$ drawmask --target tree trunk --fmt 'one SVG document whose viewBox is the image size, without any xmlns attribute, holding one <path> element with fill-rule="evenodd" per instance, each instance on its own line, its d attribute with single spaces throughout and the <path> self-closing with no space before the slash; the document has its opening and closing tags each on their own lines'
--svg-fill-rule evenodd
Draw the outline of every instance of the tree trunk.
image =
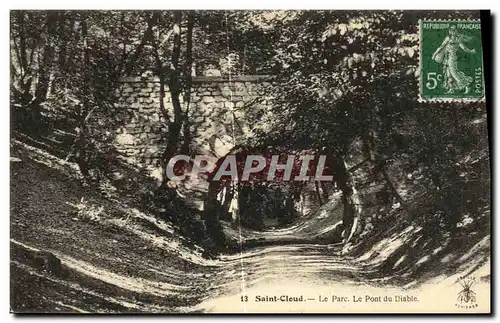
<svg viewBox="0 0 500 323">
<path fill-rule="evenodd" d="M 82 105 L 78 105 L 77 117 L 78 115 L 78 124 L 77 137 L 75 141 L 76 151 L 75 156 L 81 172 L 84 178 L 84 182 L 91 182 L 91 177 L 89 171 L 91 162 L 89 157 L 89 153 L 87 145 L 87 141 L 86 116 L 89 104 L 88 97 L 90 93 L 89 86 L 90 79 L 89 75 L 90 61 L 88 50 L 87 25 L 85 16 L 81 16 L 81 35 L 83 42 L 82 65 L 83 63 Z"/>
<path fill-rule="evenodd" d="M 220 187 L 220 181 L 213 181 L 209 177 L 209 186 L 205 201 L 204 200 L 203 219 L 206 230 L 208 234 L 214 245 L 215 249 L 219 251 L 224 250 L 227 246 L 225 237 L 220 221 L 220 212 L 222 208 L 218 203 L 217 197 Z"/>
<path fill-rule="evenodd" d="M 154 12 L 149 18 L 147 23 L 147 27 L 139 44 L 132 55 L 132 57 L 128 60 L 126 64 L 124 73 L 127 75 L 131 74 L 134 68 L 135 63 L 141 55 L 144 47 L 149 40 L 152 39 L 152 29 L 158 19 L 158 13 Z M 122 59 L 126 59 L 126 52 L 125 45 L 124 43 L 123 51 L 123 55 Z"/>
<path fill-rule="evenodd" d="M 326 201 L 328 201 L 329 195 L 329 190 L 327 186 L 324 181 L 321 181 L 321 187 L 323 195 L 323 199 Z"/>
<path fill-rule="evenodd" d="M 398 202 L 402 205 L 404 204 L 404 200 L 403 199 L 397 190 L 386 170 L 384 165 L 381 165 L 381 169 L 380 170 L 382 174 L 384 179 L 386 182 L 388 187 L 392 194 L 395 198 L 397 202 Z"/>
<path fill-rule="evenodd" d="M 26 75 L 28 67 L 27 54 L 26 49 L 25 28 L 24 15 L 25 15 L 24 11 L 20 10 L 17 13 L 19 22 L 20 38 L 20 50 L 19 48 L 20 56 L 20 63 L 22 68 L 22 72 L 23 76 Z"/>
<path fill-rule="evenodd" d="M 174 14 L 174 25 L 173 29 L 174 33 L 174 41 L 171 61 L 169 83 L 169 90 L 174 113 L 172 123 L 171 121 L 168 128 L 167 147 L 162 155 L 163 169 L 167 166 L 168 162 L 177 152 L 179 144 L 179 137 L 182 127 L 183 118 L 182 109 L 180 101 L 181 88 L 179 63 L 181 48 L 181 28 L 182 12 L 177 10 Z M 160 93 L 160 104 L 163 105 L 163 101 Z M 169 180 L 165 175 L 164 180 L 165 181 Z"/>
<path fill-rule="evenodd" d="M 361 205 L 359 195 L 355 187 L 353 179 L 346 166 L 345 160 L 341 154 L 333 151 L 330 147 L 327 151 L 327 166 L 331 168 L 333 175 L 338 187 L 342 192 L 343 208 L 344 206 L 343 214 L 344 240 L 346 243 L 350 241 L 358 229 L 360 219 L 359 217 Z"/>
<path fill-rule="evenodd" d="M 193 38 L 194 16 L 194 12 L 188 12 L 187 23 L 186 46 L 186 65 L 184 69 L 185 80 L 186 80 L 184 88 L 184 99 L 186 108 L 185 109 L 183 124 L 183 135 L 184 139 L 183 144 L 181 151 L 185 154 L 189 154 L 190 150 L 191 134 L 190 129 L 190 125 L 188 115 L 190 107 L 191 98 L 192 82 L 192 76 L 191 72 L 193 64 L 192 47 L 193 49 Z"/>
<path fill-rule="evenodd" d="M 179 61 L 181 50 L 181 28 L 182 12 L 176 11 L 174 14 L 174 46 L 172 51 L 172 55 L 170 69 L 170 75 L 168 85 L 174 113 L 173 120 L 169 123 L 167 141 L 167 147 L 163 153 L 161 158 L 164 172 L 170 158 L 171 159 L 176 154 L 179 147 L 179 137 L 182 127 L 182 119 L 183 119 L 181 103 L 179 97 L 181 93 Z M 167 113 L 164 106 L 162 93 L 164 90 L 160 89 L 160 106 L 164 117 L 167 118 Z M 160 76 L 160 86 L 163 87 L 164 82 Z M 164 183 L 169 179 L 165 176 L 163 177 Z M 163 66 L 161 72 L 160 74 L 163 74 Z"/>
<path fill-rule="evenodd" d="M 318 181 L 315 181 L 315 188 L 316 196 L 320 205 L 323 205 L 324 204 L 321 197 L 321 194 L 319 186 Z"/>
<path fill-rule="evenodd" d="M 167 143 L 167 147 L 163 153 L 161 158 L 162 182 L 159 189 L 163 189 L 168 181 L 166 174 L 166 167 L 170 159 L 177 153 L 179 137 L 182 127 L 182 110 L 179 97 L 181 92 L 180 78 L 179 61 L 181 49 L 181 24 L 182 14 L 179 10 L 174 13 L 174 24 L 173 28 L 174 38 L 174 44 L 171 59 L 168 82 L 174 114 L 172 122 L 170 119 L 164 103 L 166 78 L 165 75 L 165 68 L 161 60 L 159 52 L 159 47 L 151 32 L 151 40 L 154 51 L 157 72 L 159 76 L 160 86 L 160 111 L 168 128 Z M 154 13 L 150 20 L 152 27 L 159 17 L 157 13 Z"/>
<path fill-rule="evenodd" d="M 404 204 L 404 201 L 399 193 L 396 188 L 387 172 L 385 165 L 385 158 L 379 154 L 375 147 L 375 142 L 374 135 L 365 134 L 363 137 L 363 151 L 365 158 L 371 160 L 375 165 L 375 171 L 376 173 L 380 172 L 381 173 L 392 196 L 402 205 Z"/>
<path fill-rule="evenodd" d="M 67 48 L 67 42 L 65 20 L 64 14 L 62 11 L 59 15 L 59 20 L 58 24 L 59 30 L 60 39 L 58 56 L 59 71 L 63 77 L 64 74 L 63 74 L 66 70 Z"/>
</svg>

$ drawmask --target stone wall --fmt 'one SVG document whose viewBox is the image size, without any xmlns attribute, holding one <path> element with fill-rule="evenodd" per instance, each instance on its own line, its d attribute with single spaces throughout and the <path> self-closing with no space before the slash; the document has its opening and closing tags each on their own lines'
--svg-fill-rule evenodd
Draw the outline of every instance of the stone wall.
<svg viewBox="0 0 500 323">
<path fill-rule="evenodd" d="M 212 155 L 218 157 L 225 155 L 233 146 L 233 136 L 238 142 L 252 135 L 252 131 L 260 127 L 265 127 L 265 119 L 269 117 L 264 108 L 268 103 L 268 99 L 264 95 L 264 87 L 269 85 L 269 77 L 264 75 L 244 75 L 231 77 L 225 76 L 203 76 L 193 77 L 193 86 L 189 106 L 186 99 L 181 97 L 183 111 L 187 111 L 190 130 L 192 137 L 190 150 L 195 153 Z M 157 77 L 147 76 L 122 78 L 121 85 L 116 93 L 118 97 L 118 105 L 124 116 L 123 124 L 118 127 L 116 139 L 116 148 L 126 161 L 140 167 L 157 167 L 159 163 L 159 158 L 165 148 L 166 136 L 168 132 L 168 123 L 164 120 L 159 107 L 159 81 Z M 166 85 L 166 94 L 163 102 L 169 113 L 169 117 L 173 119 L 173 111 L 170 94 Z M 231 117 L 234 110 L 234 123 Z"/>
</svg>

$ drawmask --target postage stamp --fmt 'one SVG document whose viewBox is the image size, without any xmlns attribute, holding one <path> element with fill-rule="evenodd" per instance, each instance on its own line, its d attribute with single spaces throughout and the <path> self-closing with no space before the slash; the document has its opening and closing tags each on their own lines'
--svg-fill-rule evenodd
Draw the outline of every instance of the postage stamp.
<svg viewBox="0 0 500 323">
<path fill-rule="evenodd" d="M 485 93 L 481 31 L 480 21 L 468 20 L 419 20 L 420 54 L 420 77 L 419 84 L 420 88 L 419 97 L 420 101 L 479 101 L 484 100 Z"/>
</svg>

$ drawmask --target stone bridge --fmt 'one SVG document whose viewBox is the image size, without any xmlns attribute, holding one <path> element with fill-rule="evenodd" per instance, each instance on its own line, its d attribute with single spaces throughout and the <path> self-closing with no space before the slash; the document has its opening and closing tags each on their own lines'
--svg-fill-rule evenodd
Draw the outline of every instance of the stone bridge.
<svg viewBox="0 0 500 323">
<path fill-rule="evenodd" d="M 252 135 L 252 131 L 260 127 L 265 127 L 265 118 L 271 117 L 264 107 L 270 103 L 264 93 L 265 86 L 269 86 L 270 77 L 265 75 L 240 75 L 231 77 L 227 76 L 194 76 L 192 89 L 189 101 L 181 95 L 181 101 L 183 112 L 187 112 L 192 141 L 190 147 L 192 152 L 211 155 L 218 157 L 226 154 L 233 146 L 233 135 L 238 141 Z M 168 131 L 168 123 L 164 120 L 159 107 L 160 95 L 160 85 L 158 77 L 148 76 L 126 77 L 121 79 L 121 85 L 116 92 L 118 99 L 117 106 L 124 116 L 123 124 L 118 128 L 115 143 L 116 148 L 126 161 L 139 167 L 154 168 L 159 166 L 159 159 L 165 147 L 165 136 Z M 170 94 L 166 84 L 164 103 L 170 118 L 174 118 Z M 234 123 L 232 116 L 234 111 Z"/>
</svg>

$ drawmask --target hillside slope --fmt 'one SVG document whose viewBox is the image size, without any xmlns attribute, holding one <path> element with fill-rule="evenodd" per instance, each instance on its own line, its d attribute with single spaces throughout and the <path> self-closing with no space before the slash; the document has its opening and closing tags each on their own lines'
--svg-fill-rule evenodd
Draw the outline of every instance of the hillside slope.
<svg viewBox="0 0 500 323">
<path fill-rule="evenodd" d="M 317 298 L 317 293 L 350 292 L 360 289 L 376 293 L 382 290 L 396 292 L 428 290 L 435 285 L 453 288 L 456 278 L 473 270 L 482 280 L 489 281 L 489 237 L 484 238 L 467 253 L 462 254 L 463 268 L 450 274 L 429 276 L 424 279 L 417 271 L 403 275 L 382 269 L 386 260 L 398 250 L 396 241 L 405 239 L 412 228 L 392 230 L 378 243 L 373 242 L 364 252 L 357 254 L 340 245 L 301 241 L 313 231 L 321 236 L 334 228 L 335 216 L 330 219 L 318 212 L 290 227 L 274 232 L 259 232 L 243 231 L 244 239 L 259 238 L 272 241 L 271 245 L 257 246 L 210 260 L 202 257 L 202 250 L 199 246 L 190 247 L 169 223 L 83 188 L 78 181 L 68 176 L 73 166 L 38 149 L 13 141 L 11 164 L 11 310 L 16 312 L 211 312 L 277 311 L 282 310 L 302 311 L 307 309 L 300 306 L 288 309 L 265 304 L 242 304 L 239 296 L 272 293 L 291 293 L 301 286 L 301 292 Z M 349 311 L 344 307 L 323 308 L 316 304 L 308 309 L 312 311 Z M 337 203 L 332 202 L 330 207 L 335 212 Z"/>
</svg>

